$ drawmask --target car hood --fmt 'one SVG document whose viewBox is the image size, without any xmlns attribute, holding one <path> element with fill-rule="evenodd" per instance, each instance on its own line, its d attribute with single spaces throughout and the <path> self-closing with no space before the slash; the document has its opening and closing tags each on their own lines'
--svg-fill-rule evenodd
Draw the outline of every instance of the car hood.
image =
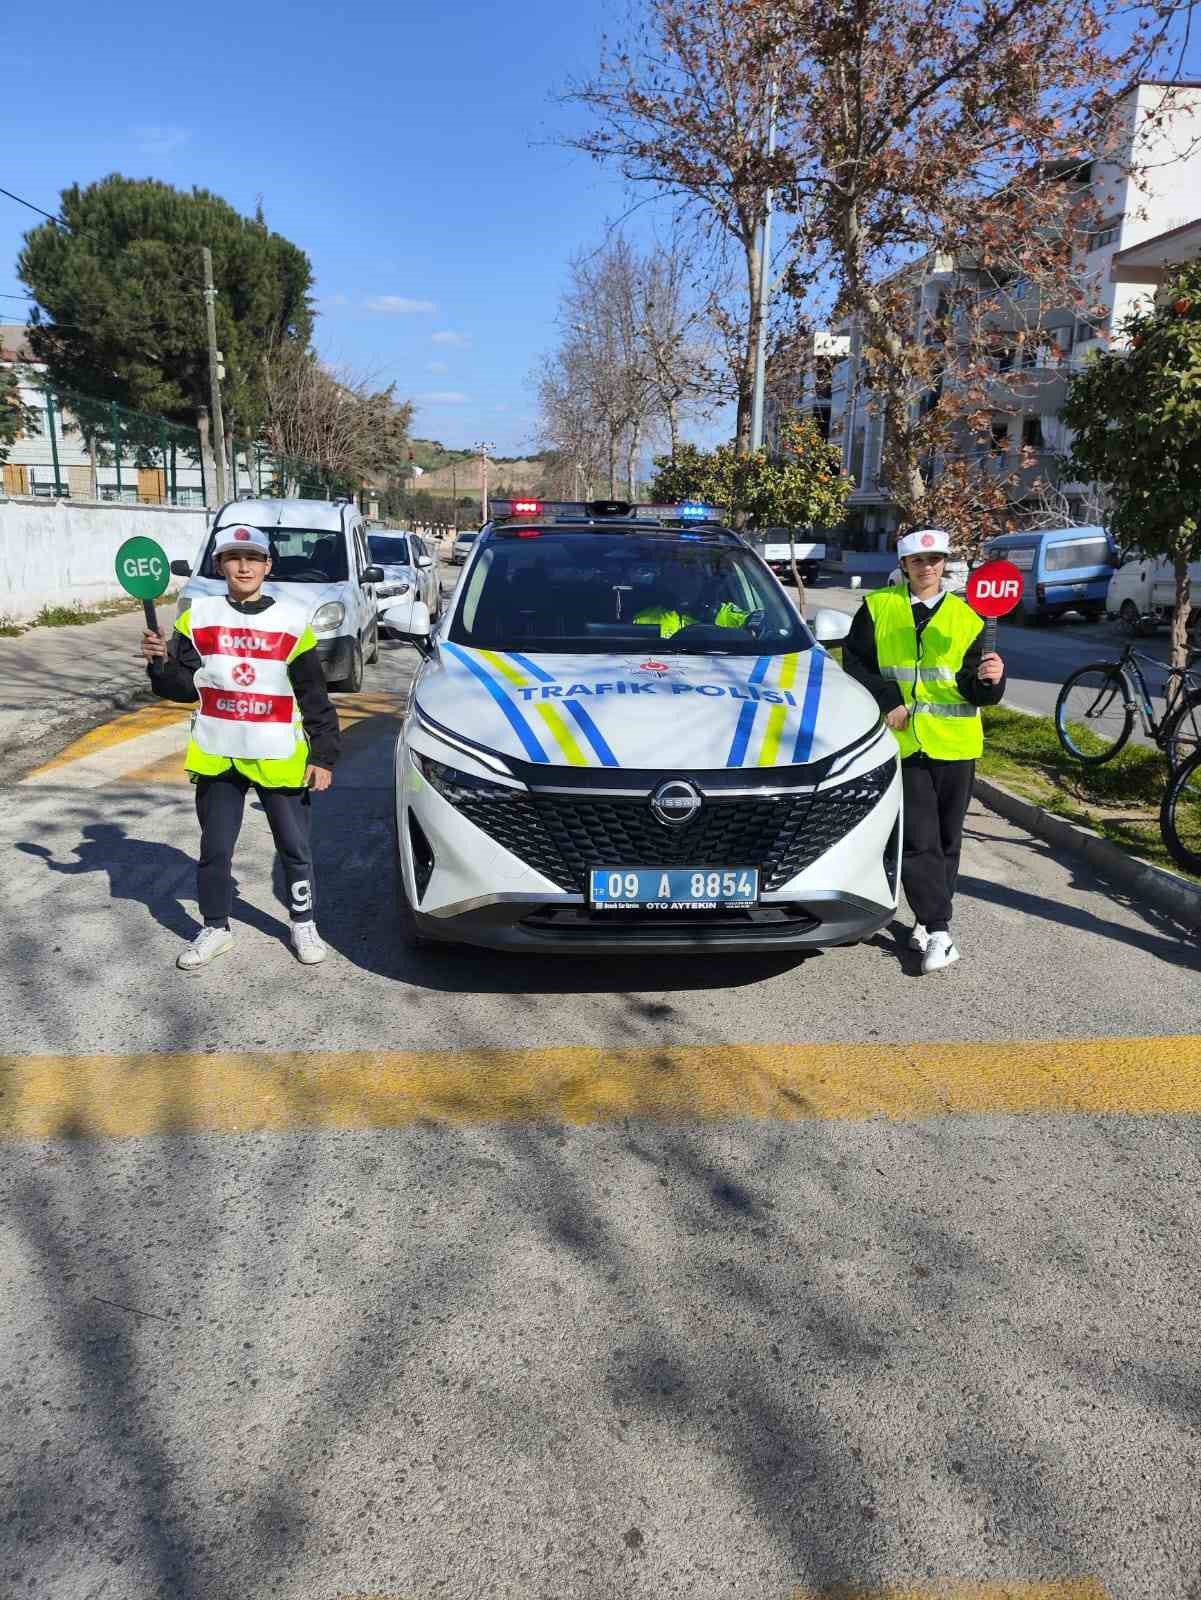
<svg viewBox="0 0 1201 1600">
<path fill-rule="evenodd" d="M 776 766 L 820 760 L 843 749 L 871 730 L 880 718 L 875 701 L 820 648 L 785 656 L 710 656 L 645 653 L 602 655 L 525 654 L 469 648 L 444 641 L 421 673 L 416 692 L 416 705 L 434 721 L 478 744 L 520 760 L 546 764 L 660 770 L 665 766 L 692 770 Z"/>
<path fill-rule="evenodd" d="M 341 601 L 345 604 L 347 584 L 346 580 L 319 583 L 313 582 L 297 583 L 275 582 L 269 579 L 263 586 L 263 593 L 276 599 L 285 599 L 304 608 L 310 617 L 319 606 L 329 601 Z M 227 591 L 223 580 L 193 577 L 187 583 L 181 595 L 181 602 L 189 602 L 202 596 L 221 595 Z"/>
<path fill-rule="evenodd" d="M 386 583 L 408 582 L 415 585 L 416 577 L 414 569 L 409 564 L 395 563 L 382 564 L 378 563 L 385 576 Z"/>
</svg>

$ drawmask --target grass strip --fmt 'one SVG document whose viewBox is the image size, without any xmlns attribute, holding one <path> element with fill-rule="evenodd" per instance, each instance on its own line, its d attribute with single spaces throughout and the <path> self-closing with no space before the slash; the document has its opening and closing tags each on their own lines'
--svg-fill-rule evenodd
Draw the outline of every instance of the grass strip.
<svg viewBox="0 0 1201 1600">
<path fill-rule="evenodd" d="M 1169 774 L 1166 759 L 1156 750 L 1130 744 L 1113 759 L 1100 766 L 1086 766 L 1068 754 L 1060 744 L 1053 719 L 1016 712 L 1002 706 L 984 709 L 985 751 L 978 764 L 978 772 L 1058 816 L 1087 827 L 1142 860 L 1184 876 L 1165 850 L 1159 831 L 1158 812 Z"/>
</svg>

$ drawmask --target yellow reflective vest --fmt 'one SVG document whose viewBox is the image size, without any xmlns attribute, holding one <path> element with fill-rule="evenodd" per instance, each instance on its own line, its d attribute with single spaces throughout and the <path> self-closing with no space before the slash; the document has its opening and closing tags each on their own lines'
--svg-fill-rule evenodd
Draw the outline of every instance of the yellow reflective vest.
<svg viewBox="0 0 1201 1600">
<path fill-rule="evenodd" d="M 894 732 L 903 757 L 920 751 L 937 760 L 963 760 L 979 758 L 984 748 L 980 709 L 963 698 L 955 681 L 967 651 L 983 629 L 983 622 L 958 595 L 946 593 L 924 630 L 919 645 L 908 587 L 892 586 L 869 594 L 865 601 L 872 619 L 880 674 L 896 682 L 911 716 L 906 728 Z"/>
</svg>

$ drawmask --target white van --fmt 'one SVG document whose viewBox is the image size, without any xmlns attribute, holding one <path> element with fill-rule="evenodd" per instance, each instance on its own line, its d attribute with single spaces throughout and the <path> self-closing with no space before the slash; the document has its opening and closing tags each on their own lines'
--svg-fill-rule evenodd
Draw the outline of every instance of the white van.
<svg viewBox="0 0 1201 1600">
<path fill-rule="evenodd" d="M 1164 558 L 1139 557 L 1125 562 L 1111 578 L 1107 591 L 1106 608 L 1108 615 L 1119 618 L 1132 630 L 1153 629 L 1157 623 L 1170 621 L 1175 605 L 1175 576 L 1172 562 Z M 1201 561 L 1189 565 L 1190 584 L 1194 618 L 1201 605 Z"/>
<path fill-rule="evenodd" d="M 308 611 L 325 677 L 333 690 L 355 692 L 362 686 L 364 662 L 375 663 L 380 652 L 376 589 L 384 580 L 383 569 L 371 561 L 363 518 L 354 504 L 344 501 L 289 499 L 247 499 L 225 504 L 218 511 L 193 569 L 184 561 L 171 562 L 172 573 L 189 578 L 178 601 L 182 611 L 199 595 L 224 593 L 225 583 L 215 569 L 212 555 L 216 531 L 239 525 L 256 527 L 267 533 L 272 553 L 272 570 L 263 592 L 292 599 Z"/>
</svg>

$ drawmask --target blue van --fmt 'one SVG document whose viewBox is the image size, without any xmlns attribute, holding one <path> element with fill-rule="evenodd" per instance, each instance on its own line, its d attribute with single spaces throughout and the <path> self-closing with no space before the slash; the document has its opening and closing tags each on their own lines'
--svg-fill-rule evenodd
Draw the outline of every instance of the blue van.
<svg viewBox="0 0 1201 1600">
<path fill-rule="evenodd" d="M 984 546 L 984 559 L 1006 559 L 1022 571 L 1024 583 L 1022 602 L 1014 615 L 1030 626 L 1075 609 L 1092 622 L 1104 617 L 1109 582 L 1118 565 L 1117 549 L 1105 529 L 1097 525 L 1010 533 L 987 541 Z"/>
</svg>

